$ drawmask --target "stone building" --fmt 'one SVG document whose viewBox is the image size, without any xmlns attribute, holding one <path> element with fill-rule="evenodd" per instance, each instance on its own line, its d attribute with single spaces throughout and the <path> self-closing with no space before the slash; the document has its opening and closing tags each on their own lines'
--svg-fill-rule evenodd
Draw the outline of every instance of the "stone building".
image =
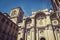
<svg viewBox="0 0 60 40">
<path fill-rule="evenodd" d="M 32 15 L 31 16 L 25 17 L 23 16 L 24 14 L 23 10 L 20 7 L 14 8 L 11 10 L 10 16 L 8 16 L 8 15 L 4 14 L 5 15 L 4 18 L 5 16 L 8 16 L 8 19 L 10 23 L 10 20 L 12 20 L 11 22 L 13 21 L 14 22 L 12 27 L 14 27 L 15 26 L 15 24 L 19 26 L 19 29 L 18 32 L 17 32 L 17 30 L 16 31 L 17 33 L 18 33 L 18 37 L 16 37 L 17 38 L 17 40 L 60 40 L 60 15 L 58 11 L 60 11 L 60 0 L 51 0 L 53 5 L 52 5 L 54 10 L 48 10 L 49 9 L 39 10 L 39 11 L 32 12 Z M 11 29 L 11 31 L 14 31 L 12 33 L 16 30 L 13 28 Z M 12 40 L 16 40 L 16 39 L 13 38 Z M 4 22 L 4 20 L 1 21 L 1 22 Z M 0 24 L 0 26 L 3 24 Z M 1 18 L 1 15 L 0 18 Z M 4 35 L 4 34 L 2 33 Z M 12 37 L 14 37 L 12 36 Z M 1 19 L 0 19 L 1 20 Z M 9 19 L 10 19 L 10 20 Z M 5 23 L 6 24 L 6 23 Z M 7 27 L 8 28 L 8 27 Z M 14 29 L 14 30 L 13 29 Z M 8 31 L 8 30 L 7 30 Z M 10 32 L 10 31 L 9 31 Z M 7 36 L 8 37 L 8 36 Z M 0 38 L 1 39 L 1 38 Z M 3 40 L 3 39 L 2 39 Z M 8 39 L 7 39 L 8 40 Z M 11 40 L 11 39 L 10 40 Z"/>
<path fill-rule="evenodd" d="M 8 18 L 11 17 L 9 15 L 5 13 L 3 15 L 0 11 L 0 40 L 17 40 L 18 32 L 18 26 Z"/>
<path fill-rule="evenodd" d="M 24 13 L 22 9 L 18 7 L 13 9 L 12 10 L 10 14 L 10 15 L 12 19 L 11 20 L 19 26 L 18 39 L 16 40 L 60 40 L 60 20 L 59 22 L 60 17 L 59 13 L 55 13 L 57 12 L 53 13 L 53 10 L 49 10 L 47 9 L 43 10 L 39 11 L 41 10 L 33 12 L 32 11 L 32 15 L 27 17 L 24 17 L 23 15 Z"/>
</svg>

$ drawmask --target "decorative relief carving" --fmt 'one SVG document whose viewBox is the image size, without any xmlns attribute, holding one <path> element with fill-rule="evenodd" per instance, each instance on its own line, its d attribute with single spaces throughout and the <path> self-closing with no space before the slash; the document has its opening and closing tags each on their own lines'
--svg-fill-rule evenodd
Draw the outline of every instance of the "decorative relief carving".
<svg viewBox="0 0 60 40">
<path fill-rule="evenodd" d="M 12 11 L 12 15 L 11 13 L 12 17 L 14 15 L 16 15 L 16 10 Z"/>
</svg>

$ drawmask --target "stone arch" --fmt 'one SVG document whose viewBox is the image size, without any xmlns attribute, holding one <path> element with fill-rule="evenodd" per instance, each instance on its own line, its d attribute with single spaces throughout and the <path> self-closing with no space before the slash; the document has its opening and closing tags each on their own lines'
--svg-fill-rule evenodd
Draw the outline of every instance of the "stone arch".
<svg viewBox="0 0 60 40">
<path fill-rule="evenodd" d="M 42 17 L 46 17 L 45 13 L 41 12 L 37 12 L 37 15 L 36 13 L 35 18 L 37 18 L 41 16 Z"/>
<path fill-rule="evenodd" d="M 25 22 L 25 26 L 26 25 L 32 22 L 31 18 L 27 18 Z"/>
<path fill-rule="evenodd" d="M 41 24 L 43 24 L 43 19 L 47 18 L 46 17 L 46 14 L 42 12 L 37 12 L 36 16 L 35 14 L 35 27 L 37 24 L 36 23 Z M 39 21 L 39 22 L 38 23 L 38 21 Z"/>
<path fill-rule="evenodd" d="M 41 37 L 40 40 L 47 40 L 43 37 Z"/>
<path fill-rule="evenodd" d="M 57 19 L 57 17 L 56 13 L 54 13 L 50 15 L 50 19 L 53 20 L 53 19 Z"/>
<path fill-rule="evenodd" d="M 26 20 L 26 24 L 27 23 L 32 21 L 31 18 L 27 18 Z"/>
</svg>

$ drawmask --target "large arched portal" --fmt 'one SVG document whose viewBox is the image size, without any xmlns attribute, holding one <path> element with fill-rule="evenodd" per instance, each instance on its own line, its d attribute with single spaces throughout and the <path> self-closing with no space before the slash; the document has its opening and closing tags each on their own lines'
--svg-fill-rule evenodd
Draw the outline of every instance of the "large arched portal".
<svg viewBox="0 0 60 40">
<path fill-rule="evenodd" d="M 25 32 L 25 39 L 27 40 L 31 40 L 31 31 L 30 30 L 31 26 L 30 25 L 32 21 L 31 18 L 27 18 L 25 22 L 26 29 Z"/>
<path fill-rule="evenodd" d="M 41 40 L 47 40 L 43 37 L 41 38 L 39 39 Z"/>
<path fill-rule="evenodd" d="M 35 16 L 35 25 L 34 30 L 35 28 L 35 32 L 34 36 L 35 34 L 35 39 L 41 40 L 40 39 L 41 35 L 40 37 L 41 33 L 38 33 L 42 30 L 40 29 L 39 31 L 39 27 L 40 28 L 44 28 L 46 24 L 46 14 L 42 12 L 37 12 Z M 44 35 L 44 31 L 42 34 Z M 37 33 L 36 31 L 37 29 Z M 45 29 L 43 29 L 43 30 L 44 30 Z M 37 38 L 37 36 L 38 36 L 38 37 Z"/>
</svg>

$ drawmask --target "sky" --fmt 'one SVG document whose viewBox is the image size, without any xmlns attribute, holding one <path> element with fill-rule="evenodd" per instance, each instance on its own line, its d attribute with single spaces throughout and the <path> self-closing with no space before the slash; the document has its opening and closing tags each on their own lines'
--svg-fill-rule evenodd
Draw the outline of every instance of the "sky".
<svg viewBox="0 0 60 40">
<path fill-rule="evenodd" d="M 52 6 L 51 0 L 0 0 L 0 12 L 4 12 L 8 14 L 10 14 L 10 12 L 12 8 L 21 7 L 24 12 L 24 16 L 31 16 L 32 15 L 32 11 L 36 11 L 41 10 L 48 8 L 49 10 L 52 9 L 53 9 Z"/>
</svg>

